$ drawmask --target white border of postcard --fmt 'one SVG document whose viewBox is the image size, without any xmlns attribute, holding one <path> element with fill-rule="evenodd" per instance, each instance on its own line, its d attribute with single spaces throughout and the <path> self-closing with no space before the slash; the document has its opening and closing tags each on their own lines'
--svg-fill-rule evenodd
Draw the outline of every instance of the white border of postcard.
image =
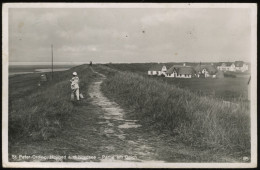
<svg viewBox="0 0 260 170">
<path fill-rule="evenodd" d="M 115 168 L 113 167 L 122 168 L 248 168 L 257 167 L 257 92 L 257 27 L 257 3 L 183 3 L 130 3 L 65 3 L 5 3 L 2 8 L 2 45 L 3 43 L 2 50 L 2 92 L 2 157 L 3 167 L 36 167 L 69 168 Z M 123 163 L 90 163 L 86 162 L 78 163 L 70 163 L 66 162 L 62 163 L 55 163 L 17 162 L 8 162 L 8 9 L 11 8 L 248 8 L 251 12 L 251 63 L 251 100 L 251 163 L 149 163 L 132 163 L 127 162 Z"/>
</svg>

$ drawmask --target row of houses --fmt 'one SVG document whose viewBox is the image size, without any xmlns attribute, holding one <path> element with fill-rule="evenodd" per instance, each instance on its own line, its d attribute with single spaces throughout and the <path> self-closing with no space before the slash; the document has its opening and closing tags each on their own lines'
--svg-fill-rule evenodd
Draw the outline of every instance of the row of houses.
<svg viewBox="0 0 260 170">
<path fill-rule="evenodd" d="M 205 78 L 209 77 L 216 78 L 218 70 L 212 65 L 202 65 L 200 64 L 195 67 L 190 66 L 186 66 L 185 62 L 183 65 L 174 65 L 168 69 L 167 69 L 166 65 L 162 64 L 159 64 L 155 65 L 148 70 L 148 75 L 155 75 L 168 77 L 177 78 L 184 78 L 201 77 L 205 77 Z"/>
<path fill-rule="evenodd" d="M 243 72 L 248 71 L 248 65 L 242 61 L 236 61 L 233 63 L 221 63 L 221 65 L 216 67 L 218 68 L 217 69 L 222 71 L 226 71 L 239 72 Z"/>
</svg>

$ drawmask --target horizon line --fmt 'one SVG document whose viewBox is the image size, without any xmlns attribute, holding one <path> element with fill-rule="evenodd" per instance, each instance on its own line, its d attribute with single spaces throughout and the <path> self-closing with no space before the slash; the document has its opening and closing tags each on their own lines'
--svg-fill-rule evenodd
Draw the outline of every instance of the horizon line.
<svg viewBox="0 0 260 170">
<path fill-rule="evenodd" d="M 204 61 L 206 62 L 200 61 L 195 62 L 189 61 L 173 62 L 174 61 L 162 62 L 155 61 L 147 62 L 94 62 L 92 61 L 93 64 L 107 64 L 111 63 L 116 64 L 123 64 L 140 63 L 201 63 L 215 63 L 232 62 L 236 62 L 234 61 Z M 50 62 L 9 62 L 9 65 L 49 65 L 52 63 Z M 55 65 L 74 65 L 85 64 L 89 64 L 89 62 L 54 62 Z M 249 63 L 250 63 L 250 61 L 244 61 L 242 62 Z M 239 61 L 243 61 L 241 60 L 236 60 Z"/>
</svg>

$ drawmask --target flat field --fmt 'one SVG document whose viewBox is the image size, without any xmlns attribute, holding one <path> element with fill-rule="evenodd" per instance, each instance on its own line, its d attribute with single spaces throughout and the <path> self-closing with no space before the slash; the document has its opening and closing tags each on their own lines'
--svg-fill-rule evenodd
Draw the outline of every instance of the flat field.
<svg viewBox="0 0 260 170">
<path fill-rule="evenodd" d="M 186 79 L 167 78 L 159 77 L 155 77 L 155 79 L 158 79 L 174 85 L 181 88 L 187 89 L 198 94 L 199 95 L 205 95 L 210 96 L 229 101 L 232 101 L 240 99 L 247 99 L 248 91 L 248 87 L 247 83 L 248 79 L 239 77 L 240 78 L 231 78 L 211 79 L 200 79 L 196 78 Z"/>
</svg>

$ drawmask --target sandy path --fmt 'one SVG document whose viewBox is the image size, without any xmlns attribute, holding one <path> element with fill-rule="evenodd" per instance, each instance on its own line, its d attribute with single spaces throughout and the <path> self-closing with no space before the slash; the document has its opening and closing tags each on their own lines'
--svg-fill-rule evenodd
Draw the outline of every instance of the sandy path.
<svg viewBox="0 0 260 170">
<path fill-rule="evenodd" d="M 102 146 L 101 150 L 109 150 L 110 155 L 108 155 L 108 159 L 103 159 L 100 161 L 139 161 L 137 162 L 144 161 L 154 161 L 156 156 L 154 151 L 156 150 L 153 147 L 149 146 L 146 140 L 139 136 L 133 140 L 131 140 L 131 136 L 128 134 L 130 129 L 134 131 L 140 130 L 141 126 L 137 120 L 128 120 L 123 117 L 126 113 L 117 103 L 110 101 L 107 97 L 102 94 L 101 89 L 101 84 L 106 78 L 106 76 L 102 74 L 97 72 L 92 69 L 92 71 L 100 76 L 89 88 L 89 94 L 92 99 L 92 104 L 100 107 L 103 111 L 100 117 L 103 121 L 97 122 L 101 125 L 100 132 L 107 136 L 110 140 L 114 138 L 120 139 L 121 144 L 111 142 L 110 145 Z M 116 149 L 118 145 L 123 145 L 125 146 L 123 155 L 122 152 L 119 155 Z M 110 159 L 111 153 L 113 155 L 117 155 L 115 159 Z"/>
</svg>

